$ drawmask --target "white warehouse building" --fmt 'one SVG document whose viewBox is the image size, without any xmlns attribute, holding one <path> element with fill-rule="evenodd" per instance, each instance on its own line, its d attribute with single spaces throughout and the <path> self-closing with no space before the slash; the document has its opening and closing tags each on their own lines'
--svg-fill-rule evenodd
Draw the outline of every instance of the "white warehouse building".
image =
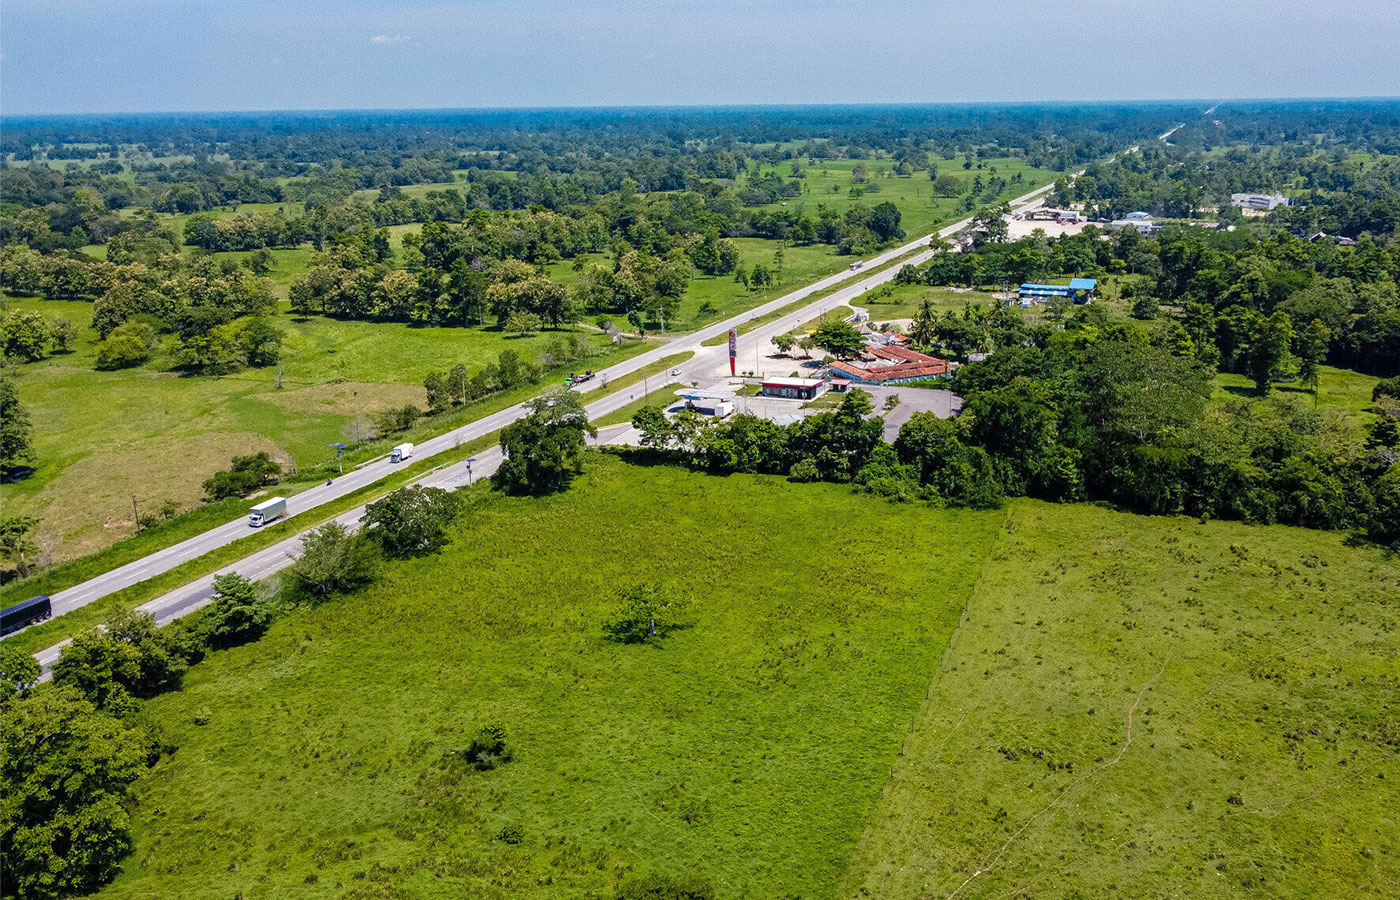
<svg viewBox="0 0 1400 900">
<path fill-rule="evenodd" d="M 1232 193 L 1231 198 L 1231 205 L 1242 208 L 1249 209 L 1272 210 L 1279 206 L 1291 206 L 1290 200 L 1279 192 L 1269 195 L 1254 193 Z"/>
</svg>

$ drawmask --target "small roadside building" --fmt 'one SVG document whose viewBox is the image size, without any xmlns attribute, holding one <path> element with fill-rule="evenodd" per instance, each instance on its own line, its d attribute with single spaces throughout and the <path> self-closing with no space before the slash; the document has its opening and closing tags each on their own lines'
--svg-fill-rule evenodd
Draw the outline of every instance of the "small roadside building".
<svg viewBox="0 0 1400 900">
<path fill-rule="evenodd" d="M 762 381 L 762 392 L 764 396 L 784 399 L 811 400 L 819 396 L 829 388 L 826 379 L 790 378 L 770 378 Z"/>
<path fill-rule="evenodd" d="M 682 388 L 674 394 L 685 400 L 685 409 L 723 419 L 733 413 L 736 392 L 730 390 Z"/>
</svg>

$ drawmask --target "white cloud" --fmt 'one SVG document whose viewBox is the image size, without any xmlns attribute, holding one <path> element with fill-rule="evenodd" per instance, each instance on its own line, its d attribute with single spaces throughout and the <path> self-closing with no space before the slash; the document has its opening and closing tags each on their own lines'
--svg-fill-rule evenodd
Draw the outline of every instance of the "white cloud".
<svg viewBox="0 0 1400 900">
<path fill-rule="evenodd" d="M 410 35 L 399 33 L 393 34 L 378 34 L 371 37 L 370 42 L 374 44 L 384 45 L 401 44 L 410 40 Z"/>
</svg>

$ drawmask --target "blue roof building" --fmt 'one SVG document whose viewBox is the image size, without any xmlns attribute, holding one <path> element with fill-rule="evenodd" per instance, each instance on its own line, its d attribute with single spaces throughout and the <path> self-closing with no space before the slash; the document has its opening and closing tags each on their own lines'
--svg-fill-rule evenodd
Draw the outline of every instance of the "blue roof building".
<svg viewBox="0 0 1400 900">
<path fill-rule="evenodd" d="M 1052 297 L 1063 297 L 1071 299 L 1078 303 L 1084 303 L 1091 299 L 1096 289 L 1096 279 L 1082 278 L 1073 278 L 1068 285 L 1059 285 L 1032 283 L 1022 283 L 1018 292 L 1020 299 L 1044 299 Z"/>
</svg>

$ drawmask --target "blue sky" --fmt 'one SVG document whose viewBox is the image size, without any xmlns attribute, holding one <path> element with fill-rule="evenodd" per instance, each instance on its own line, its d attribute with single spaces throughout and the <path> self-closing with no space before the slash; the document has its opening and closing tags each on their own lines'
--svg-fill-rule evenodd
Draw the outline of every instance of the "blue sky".
<svg viewBox="0 0 1400 900">
<path fill-rule="evenodd" d="M 0 12 L 0 112 L 10 114 L 85 112 L 860 102 L 920 102 L 1354 96 L 1400 96 L 1400 15 L 1394 0 L 922 0 L 849 3 L 650 0 L 459 2 L 200 0 L 2 0 Z"/>
</svg>

